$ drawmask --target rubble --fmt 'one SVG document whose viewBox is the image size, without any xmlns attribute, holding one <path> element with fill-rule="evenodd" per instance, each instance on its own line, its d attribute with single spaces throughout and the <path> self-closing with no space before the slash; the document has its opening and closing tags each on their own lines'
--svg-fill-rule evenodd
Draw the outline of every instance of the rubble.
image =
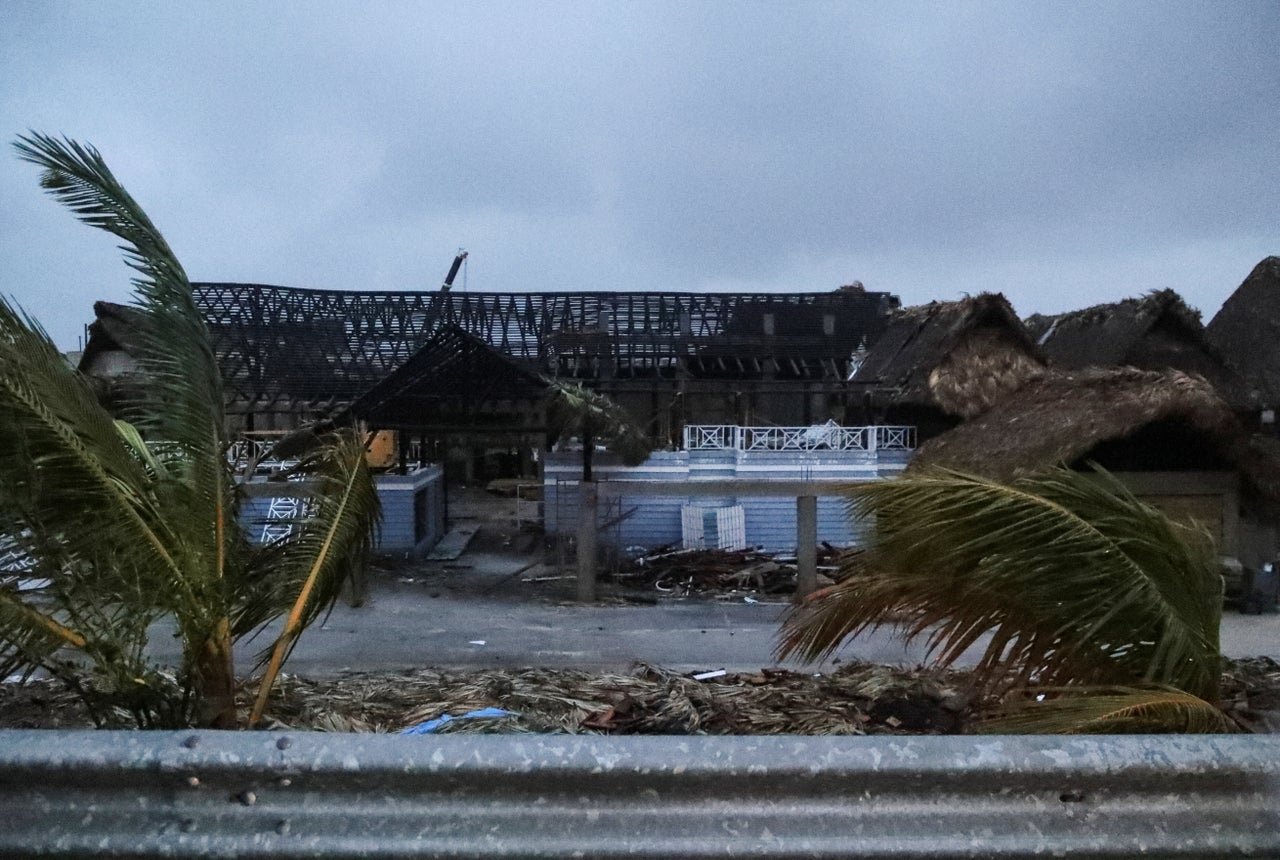
<svg viewBox="0 0 1280 860">
<path fill-rule="evenodd" d="M 267 727 L 293 730 L 394 733 L 449 716 L 432 728 L 439 733 L 542 733 L 762 735 L 965 734 L 990 703 L 973 696 L 967 672 L 853 662 L 821 675 L 766 667 L 756 672 L 731 672 L 702 679 L 641 664 L 629 673 L 597 673 L 573 670 L 528 669 L 467 671 L 426 669 L 400 673 L 353 674 L 321 681 L 283 675 L 268 709 Z M 1280 664 L 1268 658 L 1225 661 L 1222 706 L 1242 732 L 1280 732 Z M 74 696 L 49 681 L 0 685 L 0 727 L 71 728 L 92 725 Z M 500 719 L 455 719 L 489 707 L 513 713 Z M 251 689 L 245 688 L 238 703 L 247 711 Z"/>
<path fill-rule="evenodd" d="M 625 587 L 652 589 L 666 596 L 681 597 L 700 595 L 737 599 L 745 595 L 791 595 L 796 591 L 797 568 L 795 556 L 769 554 L 759 550 L 681 549 L 663 547 L 636 558 L 625 565 L 614 576 L 615 582 Z M 824 543 L 817 548 L 819 588 L 836 582 L 843 557 L 849 552 Z"/>
</svg>

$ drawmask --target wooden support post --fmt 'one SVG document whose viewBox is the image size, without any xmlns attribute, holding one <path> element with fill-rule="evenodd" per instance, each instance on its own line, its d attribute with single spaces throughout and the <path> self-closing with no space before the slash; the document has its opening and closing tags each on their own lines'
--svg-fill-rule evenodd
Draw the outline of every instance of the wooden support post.
<svg viewBox="0 0 1280 860">
<path fill-rule="evenodd" d="M 595 602 L 596 593 L 597 488 L 595 482 L 583 480 L 579 484 L 579 519 L 577 535 L 577 598 L 579 602 Z"/>
<path fill-rule="evenodd" d="M 797 496 L 797 600 L 802 599 L 817 590 L 817 497 L 810 495 Z"/>
</svg>

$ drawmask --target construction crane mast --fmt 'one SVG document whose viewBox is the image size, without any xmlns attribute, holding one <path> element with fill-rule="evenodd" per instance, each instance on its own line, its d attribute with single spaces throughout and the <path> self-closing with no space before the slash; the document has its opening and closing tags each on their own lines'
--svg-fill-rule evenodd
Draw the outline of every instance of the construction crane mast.
<svg viewBox="0 0 1280 860">
<path fill-rule="evenodd" d="M 448 292 L 452 285 L 462 264 L 469 254 L 466 250 L 461 250 L 455 258 L 443 283 L 441 288 L 442 292 Z"/>
</svg>

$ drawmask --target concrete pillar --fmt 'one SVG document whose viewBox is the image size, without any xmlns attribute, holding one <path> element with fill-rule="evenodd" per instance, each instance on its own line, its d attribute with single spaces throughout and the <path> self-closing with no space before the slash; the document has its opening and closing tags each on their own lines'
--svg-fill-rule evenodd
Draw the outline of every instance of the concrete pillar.
<svg viewBox="0 0 1280 860">
<path fill-rule="evenodd" d="M 581 481 L 579 485 L 579 519 L 577 535 L 577 598 L 579 602 L 594 602 L 596 598 L 596 588 L 597 488 L 595 482 Z"/>
<path fill-rule="evenodd" d="M 802 599 L 817 589 L 817 496 L 798 496 L 797 501 L 797 599 Z"/>
</svg>

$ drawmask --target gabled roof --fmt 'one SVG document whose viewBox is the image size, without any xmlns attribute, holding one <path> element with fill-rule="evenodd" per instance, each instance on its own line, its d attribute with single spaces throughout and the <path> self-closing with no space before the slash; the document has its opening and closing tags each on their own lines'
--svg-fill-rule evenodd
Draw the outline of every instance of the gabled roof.
<svg viewBox="0 0 1280 860">
<path fill-rule="evenodd" d="M 1247 410 L 1256 407 L 1256 401 L 1240 376 L 1233 370 L 1206 338 L 1199 311 L 1187 305 L 1175 291 L 1166 288 L 1145 295 L 1056 315 L 1033 315 L 1024 322 L 1051 365 L 1070 370 L 1129 366 L 1149 370 L 1175 369 L 1204 376 L 1234 409 Z"/>
<path fill-rule="evenodd" d="M 850 381 L 852 385 L 886 396 L 891 403 L 935 406 L 950 414 L 968 416 L 980 413 L 1043 369 L 1045 363 L 1008 301 L 1000 294 L 985 293 L 962 300 L 915 306 L 895 312 L 885 332 L 877 339 Z"/>
<path fill-rule="evenodd" d="M 1157 422 L 1173 422 L 1194 433 L 1218 456 L 1239 468 L 1257 489 L 1270 498 L 1280 500 L 1280 461 L 1260 453 L 1229 407 L 1205 379 L 1175 370 L 1145 371 L 1129 367 L 1048 373 L 1030 382 L 985 413 L 927 441 L 917 452 L 908 469 L 947 468 L 1004 480 L 1049 469 L 1060 464 L 1073 465 L 1105 443 L 1122 440 Z M 1174 450 L 1169 458 L 1179 458 Z"/>
<path fill-rule="evenodd" d="M 1280 405 L 1280 257 L 1270 256 L 1260 262 L 1227 300 L 1205 330 L 1208 341 L 1259 395 L 1261 400 L 1270 407 Z"/>
<path fill-rule="evenodd" d="M 443 328 L 403 364 L 356 399 L 345 414 L 379 428 L 422 428 L 432 426 L 434 418 L 443 414 L 474 413 L 483 407 L 510 401 L 540 401 L 549 385 L 539 375 L 457 326 L 450 325 Z"/>
</svg>

